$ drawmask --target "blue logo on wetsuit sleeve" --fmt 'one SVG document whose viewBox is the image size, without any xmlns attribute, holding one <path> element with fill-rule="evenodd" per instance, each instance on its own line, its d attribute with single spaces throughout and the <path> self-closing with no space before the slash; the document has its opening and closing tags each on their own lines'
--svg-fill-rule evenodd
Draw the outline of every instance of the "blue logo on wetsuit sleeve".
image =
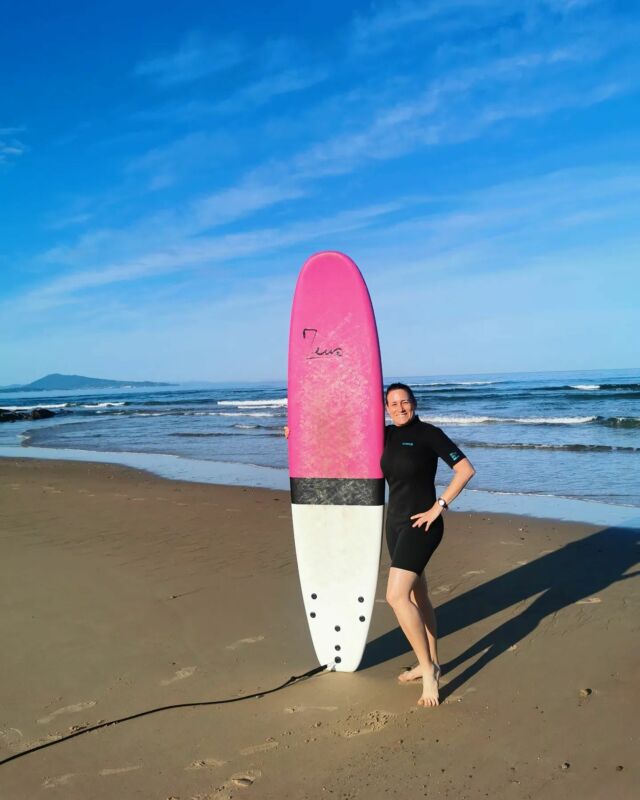
<svg viewBox="0 0 640 800">
<path fill-rule="evenodd" d="M 404 446 L 414 446 L 414 443 L 412 442 L 402 442 L 401 444 Z"/>
<path fill-rule="evenodd" d="M 454 451 L 449 454 L 451 459 L 455 462 L 456 461 L 459 459 L 460 455 L 460 454 Z"/>
</svg>

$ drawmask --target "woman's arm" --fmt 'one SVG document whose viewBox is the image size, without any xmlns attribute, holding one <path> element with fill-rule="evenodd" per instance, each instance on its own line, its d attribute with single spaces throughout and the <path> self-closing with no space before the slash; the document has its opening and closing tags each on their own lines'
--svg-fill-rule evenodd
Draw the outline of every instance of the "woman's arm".
<svg viewBox="0 0 640 800">
<path fill-rule="evenodd" d="M 470 461 L 466 457 L 452 467 L 454 474 L 449 484 L 440 496 L 444 499 L 449 506 L 461 492 L 469 481 L 475 474 L 475 470 Z M 431 508 L 424 512 L 412 516 L 411 519 L 414 520 L 413 527 L 420 527 L 425 524 L 425 532 L 429 527 L 443 512 L 443 508 L 436 502 Z"/>
<path fill-rule="evenodd" d="M 454 474 L 449 484 L 440 496 L 444 499 L 449 506 L 461 492 L 469 481 L 476 473 L 475 469 L 468 459 L 464 458 L 453 466 Z"/>
</svg>

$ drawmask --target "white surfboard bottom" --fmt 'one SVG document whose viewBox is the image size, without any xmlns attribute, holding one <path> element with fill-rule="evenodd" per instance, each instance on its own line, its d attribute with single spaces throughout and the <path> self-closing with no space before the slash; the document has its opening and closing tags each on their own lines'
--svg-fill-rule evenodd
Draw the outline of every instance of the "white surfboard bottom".
<svg viewBox="0 0 640 800">
<path fill-rule="evenodd" d="M 383 506 L 345 506 L 292 504 L 292 512 L 295 544 L 302 595 L 314 647 L 320 663 L 338 671 L 355 671 L 362 658 L 374 604 L 379 567 L 382 532 Z"/>
</svg>

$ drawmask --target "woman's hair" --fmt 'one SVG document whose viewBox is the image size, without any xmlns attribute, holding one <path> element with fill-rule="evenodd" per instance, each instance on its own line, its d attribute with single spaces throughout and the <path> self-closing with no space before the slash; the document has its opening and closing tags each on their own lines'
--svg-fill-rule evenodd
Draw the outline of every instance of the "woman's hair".
<svg viewBox="0 0 640 800">
<path fill-rule="evenodd" d="M 388 404 L 388 399 L 389 393 L 395 390 L 403 390 L 406 392 L 414 407 L 417 406 L 417 401 L 413 392 L 411 388 L 407 384 L 396 382 L 391 384 L 386 388 L 385 395 L 385 404 Z"/>
</svg>

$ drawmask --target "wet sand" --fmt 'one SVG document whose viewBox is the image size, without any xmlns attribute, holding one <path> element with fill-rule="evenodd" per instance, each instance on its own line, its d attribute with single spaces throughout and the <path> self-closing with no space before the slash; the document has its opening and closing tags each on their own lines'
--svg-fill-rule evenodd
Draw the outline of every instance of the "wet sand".
<svg viewBox="0 0 640 800">
<path fill-rule="evenodd" d="M 383 599 L 388 557 L 383 553 L 375 613 L 363 666 L 356 674 L 325 673 L 261 698 L 224 705 L 170 710 L 99 730 L 0 766 L 0 797 L 15 800 L 38 798 L 260 798 L 546 798 L 636 798 L 640 792 L 638 758 L 640 593 L 637 532 L 519 517 L 451 512 L 447 518 L 445 539 L 429 567 L 429 583 L 440 623 L 443 703 L 437 710 L 416 708 L 419 685 L 399 685 L 395 676 L 412 662 L 408 647 Z M 0 460 L 0 577 L 2 588 L 0 680 L 0 758 L 98 722 L 165 705 L 226 698 L 269 689 L 316 666 L 297 582 L 288 494 L 276 491 L 173 482 L 124 468 L 92 464 L 4 459 Z"/>
</svg>

